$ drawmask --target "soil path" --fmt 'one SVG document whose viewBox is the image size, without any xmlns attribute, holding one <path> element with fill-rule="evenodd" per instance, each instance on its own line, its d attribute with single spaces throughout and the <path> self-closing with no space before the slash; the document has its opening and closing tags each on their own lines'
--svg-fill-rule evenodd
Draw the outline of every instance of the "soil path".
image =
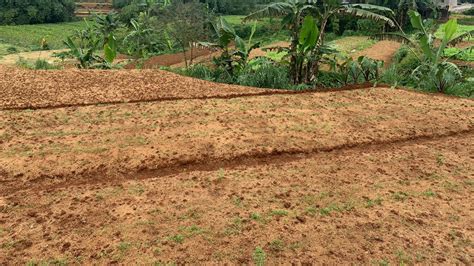
<svg viewBox="0 0 474 266">
<path fill-rule="evenodd" d="M 401 44 L 397 42 L 384 40 L 385 41 L 380 41 L 375 44 L 369 48 L 366 49 L 356 53 L 353 57 L 353 58 L 357 58 L 361 56 L 365 56 L 376 60 L 380 60 L 384 62 L 387 67 L 391 62 L 396 51 L 401 47 Z"/>
<path fill-rule="evenodd" d="M 60 61 L 59 59 L 53 56 L 56 53 L 67 51 L 67 49 L 62 49 L 58 50 L 48 50 L 42 51 L 24 52 L 7 55 L 4 56 L 0 58 L 0 64 L 5 65 L 14 65 L 22 58 L 27 61 L 30 62 L 34 62 L 39 59 L 47 61 L 49 63 L 54 63 Z"/>
</svg>

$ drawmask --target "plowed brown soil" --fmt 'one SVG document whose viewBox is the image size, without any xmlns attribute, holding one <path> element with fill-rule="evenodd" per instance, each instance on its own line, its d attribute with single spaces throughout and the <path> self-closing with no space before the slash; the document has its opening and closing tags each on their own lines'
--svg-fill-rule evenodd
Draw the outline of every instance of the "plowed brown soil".
<svg viewBox="0 0 474 266">
<path fill-rule="evenodd" d="M 384 88 L 306 94 L 257 96 L 226 99 L 201 99 L 31 110 L 0 110 L 0 264 L 23 264 L 27 262 L 101 264 L 151 264 L 157 262 L 184 264 L 224 263 L 241 264 L 252 263 L 254 250 L 260 246 L 265 252 L 267 265 L 297 263 L 330 264 L 473 264 L 474 184 L 474 104 L 472 100 L 437 96 Z"/>
<path fill-rule="evenodd" d="M 37 108 L 105 103 L 130 102 L 190 98 L 225 97 L 239 95 L 266 94 L 272 91 L 253 88 L 212 83 L 180 76 L 169 72 L 158 70 L 118 70 L 112 71 L 90 70 L 78 70 L 34 71 L 3 67 L 0 71 L 0 109 L 17 108 Z"/>
</svg>

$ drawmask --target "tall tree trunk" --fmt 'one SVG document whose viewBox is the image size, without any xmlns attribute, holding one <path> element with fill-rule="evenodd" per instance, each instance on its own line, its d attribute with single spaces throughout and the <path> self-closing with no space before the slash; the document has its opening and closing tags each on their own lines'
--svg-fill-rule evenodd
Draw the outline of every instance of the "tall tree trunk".
<svg viewBox="0 0 474 266">
<path fill-rule="evenodd" d="M 183 43 L 181 43 L 182 51 L 185 63 L 185 67 L 188 68 L 188 62 L 186 52 L 186 45 Z"/>
<path fill-rule="evenodd" d="M 193 57 L 194 54 L 194 43 L 191 43 L 190 46 L 190 65 L 194 65 L 193 64 L 194 55 Z"/>
<path fill-rule="evenodd" d="M 323 45 L 324 45 L 325 35 L 325 30 L 329 19 L 332 15 L 334 13 L 329 13 L 323 17 L 320 28 L 320 31 L 318 39 L 315 47 L 312 51 L 311 54 L 311 58 L 314 58 L 314 60 L 310 60 L 308 63 L 307 69 L 307 73 L 305 78 L 305 82 L 308 83 L 313 82 L 317 77 L 319 73 L 321 57 L 320 54 L 320 50 Z"/>
</svg>

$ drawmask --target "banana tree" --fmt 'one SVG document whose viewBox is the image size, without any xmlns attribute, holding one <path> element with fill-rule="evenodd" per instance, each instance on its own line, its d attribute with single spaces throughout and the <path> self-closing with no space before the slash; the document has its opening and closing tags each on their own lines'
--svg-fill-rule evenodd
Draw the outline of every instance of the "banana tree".
<svg viewBox="0 0 474 266">
<path fill-rule="evenodd" d="M 447 88 L 453 85 L 456 80 L 462 77 L 462 73 L 456 65 L 448 61 L 448 58 L 443 58 L 445 49 L 451 42 L 456 41 L 455 34 L 458 28 L 457 19 L 450 19 L 445 25 L 444 35 L 439 46 L 435 46 L 434 35 L 425 28 L 421 16 L 418 12 L 411 10 L 409 13 L 410 21 L 413 27 L 419 31 L 418 45 L 423 53 L 420 57 L 420 65 L 413 71 L 413 75 L 419 82 L 419 86 L 426 86 L 429 88 L 434 88 L 439 92 L 445 92 Z"/>
<path fill-rule="evenodd" d="M 127 48 L 127 52 L 135 57 L 136 59 L 145 58 L 148 56 L 149 51 L 153 45 L 152 37 L 153 29 L 149 27 L 147 22 L 145 21 L 147 17 L 143 12 L 138 19 L 139 20 L 133 19 L 131 21 L 131 28 L 129 32 L 125 37 L 123 41 Z"/>
<path fill-rule="evenodd" d="M 300 72 L 298 68 L 299 61 L 298 58 L 298 46 L 300 41 L 301 23 L 306 14 L 310 14 L 310 12 L 315 9 L 316 0 L 289 0 L 285 2 L 272 3 L 244 18 L 244 21 L 257 20 L 266 17 L 278 17 L 282 18 L 282 27 L 290 32 L 290 45 L 289 49 L 290 63 L 290 74 L 295 84 L 300 83 Z"/>
<path fill-rule="evenodd" d="M 101 45 L 101 39 L 97 37 L 96 32 L 90 27 L 83 30 L 76 30 L 72 36 L 67 37 L 64 43 L 69 50 L 62 54 L 66 57 L 70 57 L 76 59 L 78 62 L 77 66 L 84 69 L 92 67 L 95 63 L 103 62 L 102 58 L 95 54 Z"/>
<path fill-rule="evenodd" d="M 239 70 L 244 68 L 248 61 L 251 51 L 261 46 L 260 43 L 252 43 L 253 36 L 256 30 L 256 23 L 253 27 L 248 42 L 246 42 L 236 33 L 234 28 L 222 17 L 219 17 L 216 22 L 212 23 L 211 27 L 216 40 L 216 42 L 200 42 L 201 46 L 216 48 L 222 51 L 221 55 L 214 59 L 214 63 L 219 66 L 224 66 L 230 75 L 234 76 L 236 68 Z M 235 47 L 232 47 L 234 43 Z"/>
<path fill-rule="evenodd" d="M 395 26 L 394 22 L 386 16 L 382 15 L 376 12 L 389 12 L 393 13 L 393 11 L 385 7 L 367 4 L 345 4 L 340 0 L 288 0 L 287 2 L 273 3 L 268 5 L 262 9 L 247 16 L 244 20 L 258 19 L 264 17 L 282 17 L 282 23 L 284 27 L 289 30 L 291 39 L 290 50 L 291 57 L 290 62 L 290 73 L 295 84 L 303 82 L 308 83 L 313 81 L 317 76 L 321 62 L 325 53 L 325 33 L 328 22 L 332 17 L 342 15 L 348 15 L 382 22 L 387 24 L 392 27 Z M 297 56 L 302 23 L 306 15 L 312 15 L 316 18 L 315 23 L 319 24 L 318 36 L 316 43 L 308 55 L 308 60 L 306 60 L 306 71 L 301 72 L 298 66 L 299 62 Z"/>
</svg>

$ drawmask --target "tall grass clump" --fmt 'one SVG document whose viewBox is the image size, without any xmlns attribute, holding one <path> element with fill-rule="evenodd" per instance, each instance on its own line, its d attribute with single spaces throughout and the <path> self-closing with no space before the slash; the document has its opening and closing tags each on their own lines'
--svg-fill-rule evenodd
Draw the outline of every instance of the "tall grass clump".
<svg viewBox="0 0 474 266">
<path fill-rule="evenodd" d="M 257 59 L 250 62 L 240 74 L 237 79 L 237 83 L 240 85 L 263 88 L 285 89 L 289 88 L 291 83 L 287 68 L 283 66 L 273 64 L 271 61 L 264 59 Z"/>
</svg>

